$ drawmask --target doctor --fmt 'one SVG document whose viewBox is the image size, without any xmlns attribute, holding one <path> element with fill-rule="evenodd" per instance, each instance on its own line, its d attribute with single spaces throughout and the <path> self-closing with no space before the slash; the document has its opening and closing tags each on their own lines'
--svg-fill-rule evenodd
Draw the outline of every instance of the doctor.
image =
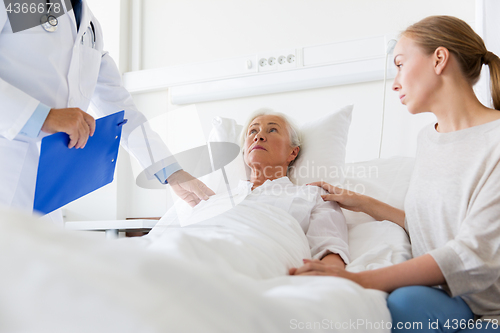
<svg viewBox="0 0 500 333">
<path fill-rule="evenodd" d="M 92 102 L 101 117 L 125 109 L 125 118 L 129 120 L 122 130 L 122 145 L 134 155 L 145 169 L 154 164 L 143 151 L 144 147 L 128 147 L 128 136 L 136 127 L 145 123 L 146 119 L 136 108 L 129 93 L 123 86 L 118 68 L 108 53 L 103 51 L 103 39 L 101 27 L 84 0 L 71 0 L 73 10 L 65 6 L 66 1 L 59 1 L 64 14 L 57 17 L 57 25 L 50 27 L 39 25 L 29 29 L 13 33 L 5 5 L 0 5 L 0 170 L 0 204 L 32 211 L 39 155 L 37 143 L 43 136 L 58 132 L 66 132 L 70 137 L 69 149 L 83 148 L 95 128 L 95 120 L 86 112 Z M 178 164 L 174 163 L 161 170 L 155 170 L 157 178 L 163 183 L 169 182 L 177 194 L 192 206 L 214 194 L 208 187 L 181 169 Z M 158 136 L 153 131 L 148 136 L 151 142 L 158 141 Z M 165 145 L 153 145 L 152 149 L 166 150 Z"/>
</svg>

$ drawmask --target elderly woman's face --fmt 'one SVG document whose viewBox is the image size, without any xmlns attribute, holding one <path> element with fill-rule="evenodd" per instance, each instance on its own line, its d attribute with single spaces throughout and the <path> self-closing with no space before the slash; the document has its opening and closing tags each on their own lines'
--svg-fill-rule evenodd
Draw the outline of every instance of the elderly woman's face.
<svg viewBox="0 0 500 333">
<path fill-rule="evenodd" d="M 292 160 L 296 157 L 294 150 L 290 145 L 289 135 L 285 121 L 280 116 L 265 115 L 254 118 L 247 130 L 244 151 L 244 158 L 246 163 L 249 167 L 260 165 L 261 167 L 272 166 L 282 166 L 287 167 Z"/>
</svg>

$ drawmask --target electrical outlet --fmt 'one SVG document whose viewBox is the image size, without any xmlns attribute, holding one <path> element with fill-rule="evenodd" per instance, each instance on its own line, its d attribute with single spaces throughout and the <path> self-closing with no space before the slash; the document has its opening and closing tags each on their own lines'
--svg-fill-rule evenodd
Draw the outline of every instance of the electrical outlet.
<svg viewBox="0 0 500 333">
<path fill-rule="evenodd" d="M 277 70 L 284 70 L 291 69 L 297 67 L 296 60 L 296 49 L 286 49 L 284 50 L 279 50 L 260 54 L 259 53 L 257 57 L 259 60 L 258 72 L 263 72 Z"/>
<path fill-rule="evenodd" d="M 257 59 L 260 59 L 258 63 L 258 71 L 260 72 L 264 72 L 276 70 L 276 58 L 270 53 L 266 53 L 264 54 L 258 54 Z"/>
<path fill-rule="evenodd" d="M 277 58 L 278 70 L 285 70 L 292 69 L 297 67 L 297 63 L 296 59 L 297 59 L 296 49 L 284 49 L 279 52 L 279 56 Z"/>
<path fill-rule="evenodd" d="M 283 70 L 292 69 L 297 67 L 296 56 L 296 51 L 295 49 L 292 49 L 288 50 L 283 50 L 279 57 L 278 56 L 278 61 L 279 67 L 278 65 L 278 70 Z"/>
</svg>

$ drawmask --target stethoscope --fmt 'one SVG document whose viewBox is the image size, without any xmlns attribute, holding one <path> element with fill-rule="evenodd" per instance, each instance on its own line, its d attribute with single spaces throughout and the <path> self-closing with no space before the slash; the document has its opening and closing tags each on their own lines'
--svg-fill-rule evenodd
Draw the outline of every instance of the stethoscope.
<svg viewBox="0 0 500 333">
<path fill-rule="evenodd" d="M 47 14 L 44 14 L 41 18 L 41 25 L 44 30 L 48 32 L 55 32 L 58 28 L 58 22 L 57 18 L 53 15 L 51 15 L 49 11 L 50 7 L 50 6 L 49 2 L 52 0 L 46 0 L 47 12 Z"/>
<path fill-rule="evenodd" d="M 46 0 L 47 10 L 47 14 L 44 14 L 41 18 L 41 25 L 44 30 L 48 32 L 55 32 L 58 28 L 58 22 L 57 18 L 53 15 L 51 15 L 49 10 L 50 8 L 50 1 L 52 0 Z M 92 48 L 95 48 L 96 38 L 95 28 L 93 23 L 91 20 L 90 24 L 90 28 L 89 31 L 85 32 L 84 33 L 82 37 L 82 45 L 84 42 L 85 37 L 87 34 L 87 32 L 90 36 L 90 40 Z"/>
</svg>

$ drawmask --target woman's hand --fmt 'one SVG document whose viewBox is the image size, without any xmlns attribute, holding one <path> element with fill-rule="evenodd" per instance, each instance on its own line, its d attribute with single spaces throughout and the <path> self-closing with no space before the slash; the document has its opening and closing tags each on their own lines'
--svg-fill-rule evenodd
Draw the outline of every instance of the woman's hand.
<svg viewBox="0 0 500 333">
<path fill-rule="evenodd" d="M 323 201 L 336 201 L 342 208 L 357 212 L 364 212 L 363 206 L 367 205 L 368 198 L 367 196 L 351 191 L 337 187 L 331 185 L 325 182 L 322 181 L 318 182 L 314 182 L 306 185 L 320 186 L 330 194 L 322 195 Z"/>
<path fill-rule="evenodd" d="M 330 193 L 326 195 L 322 195 L 323 200 L 328 201 L 336 201 L 342 208 L 357 212 L 362 212 L 367 214 L 374 218 L 377 221 L 387 220 L 396 223 L 404 229 L 405 227 L 405 212 L 368 196 L 344 189 L 336 187 L 324 182 L 314 182 L 307 185 L 313 185 L 321 187 Z"/>
<path fill-rule="evenodd" d="M 375 289 L 387 292 L 391 292 L 398 288 L 415 285 L 421 285 L 430 286 L 441 285 L 446 283 L 444 276 L 434 258 L 430 254 L 426 254 L 401 263 L 377 269 L 364 271 L 357 273 L 348 272 L 340 266 L 329 264 L 316 260 L 303 259 L 304 263 L 302 267 L 289 269 L 289 275 L 334 276 L 348 279 L 367 289 Z"/>
<path fill-rule="evenodd" d="M 309 260 L 311 259 L 303 259 L 304 265 L 298 268 L 289 268 L 289 275 L 322 275 L 335 276 L 339 276 L 339 272 L 346 270 L 338 265 L 333 265 L 322 262 L 317 259 Z"/>
</svg>

